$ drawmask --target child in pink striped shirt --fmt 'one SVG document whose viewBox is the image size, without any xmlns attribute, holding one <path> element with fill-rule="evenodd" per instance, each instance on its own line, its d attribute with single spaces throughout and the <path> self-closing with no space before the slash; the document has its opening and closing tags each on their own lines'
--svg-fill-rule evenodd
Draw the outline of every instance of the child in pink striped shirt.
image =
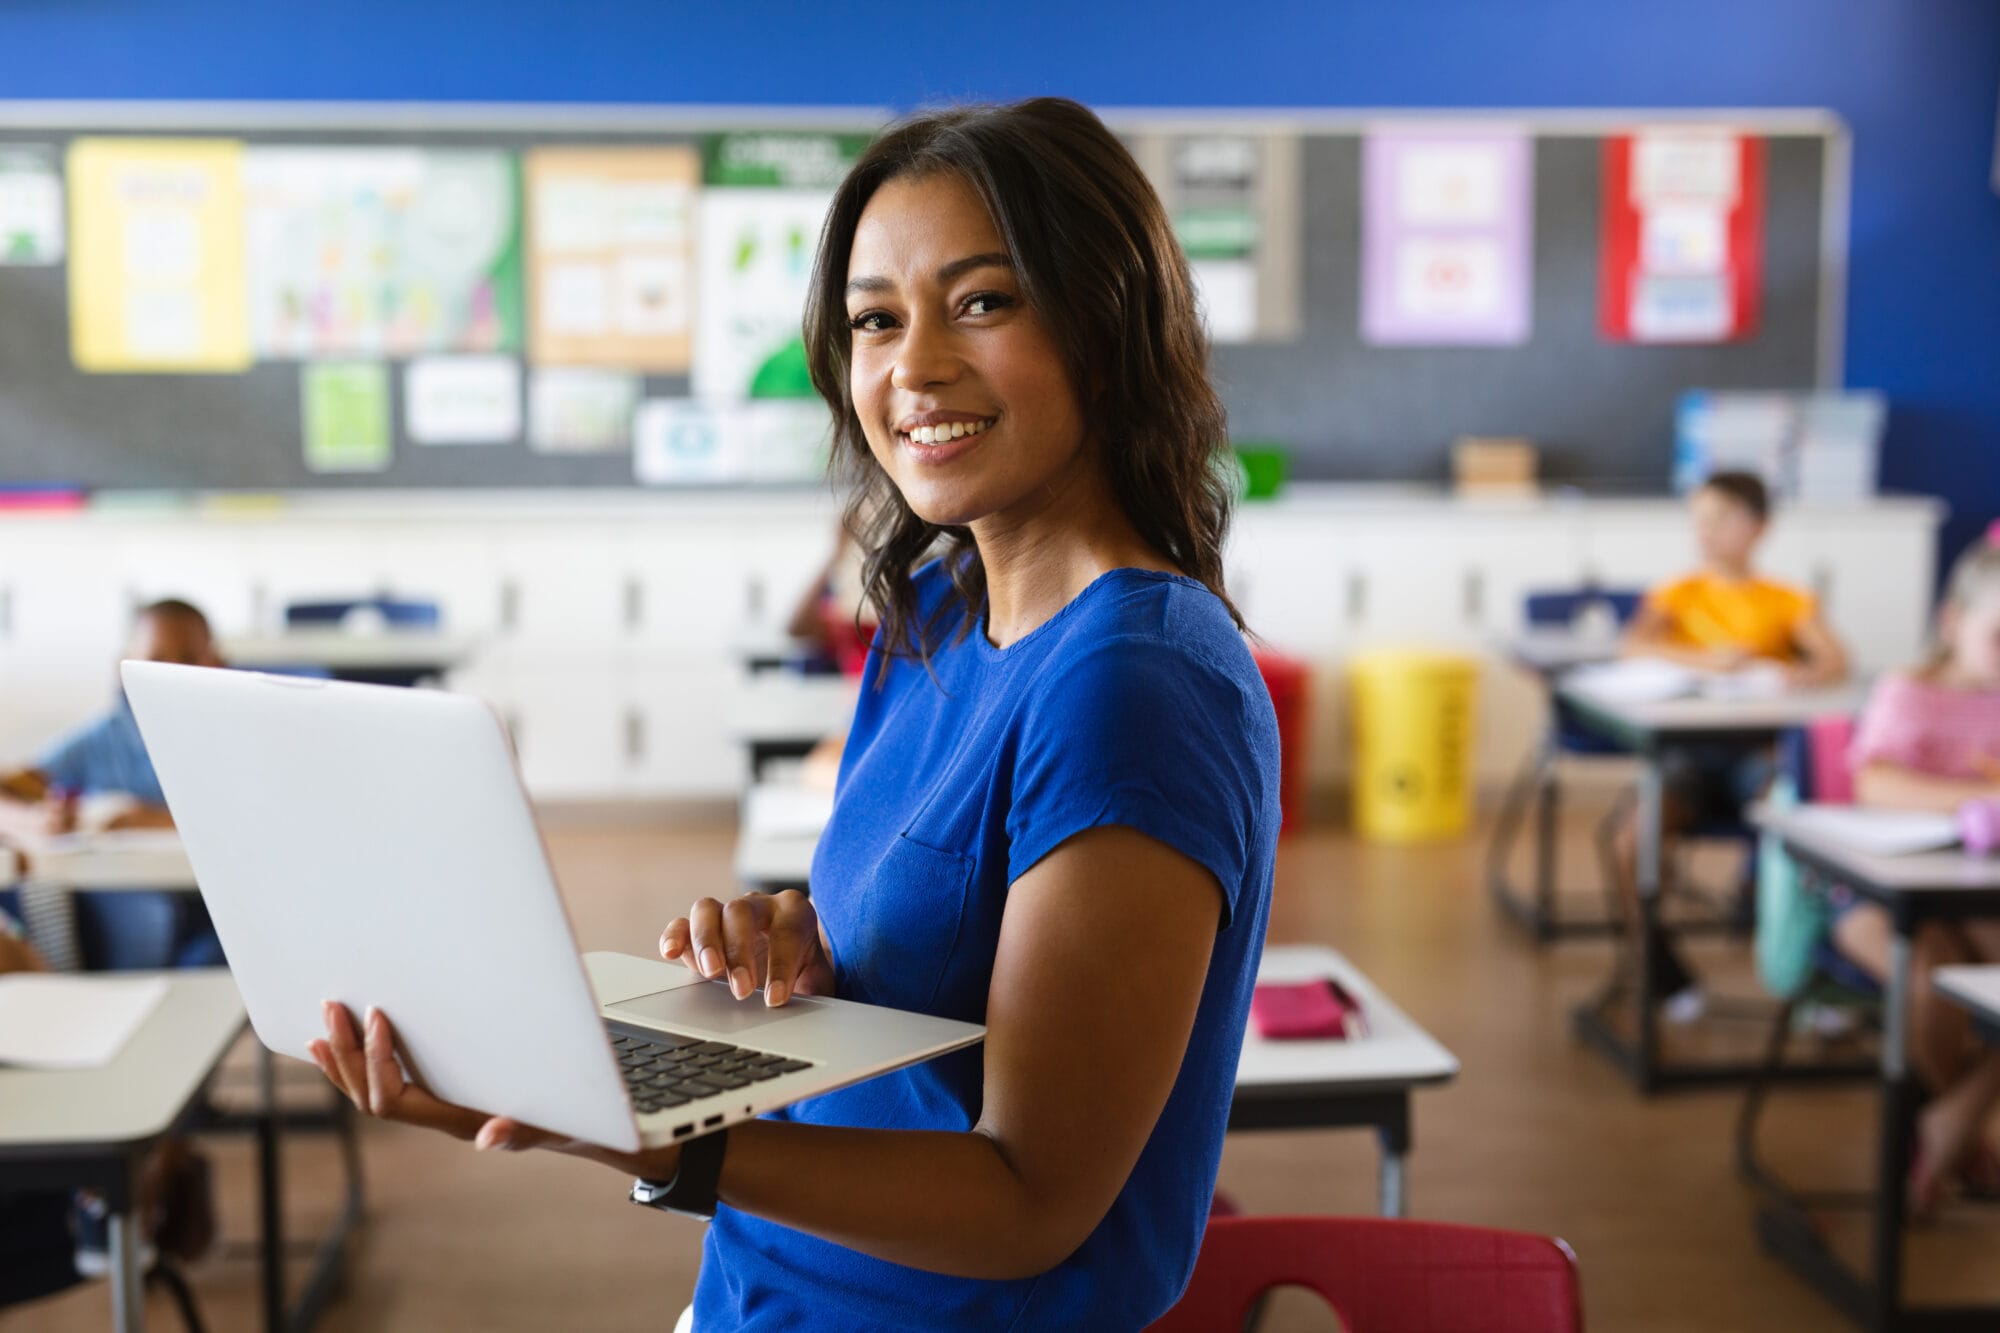
<svg viewBox="0 0 2000 1333">
<path fill-rule="evenodd" d="M 1988 539 L 1969 550 L 1954 567 L 1939 617 L 1937 650 L 1927 662 L 1909 671 L 1885 676 L 1876 686 L 1858 725 L 1852 754 L 1857 801 L 1874 806 L 1953 812 L 1967 801 L 2000 799 L 2000 545 Z M 1927 924 L 1913 942 L 1908 1044 L 1914 1068 L 1930 1096 L 1918 1120 L 1918 1138 L 1909 1185 L 1912 1211 L 1919 1217 L 1934 1212 L 1948 1183 L 1955 1181 L 1973 1195 L 2000 1197 L 2000 1156 L 1985 1137 L 1986 1123 L 2000 1098 L 2000 1053 L 1978 1043 L 1965 1012 L 1934 992 L 1929 969 L 1951 963 L 2000 961 L 2000 919 Z M 1838 905 L 1832 939 L 1843 954 L 1879 980 L 1887 977 L 1893 928 L 1885 908 L 1851 899 Z"/>
</svg>

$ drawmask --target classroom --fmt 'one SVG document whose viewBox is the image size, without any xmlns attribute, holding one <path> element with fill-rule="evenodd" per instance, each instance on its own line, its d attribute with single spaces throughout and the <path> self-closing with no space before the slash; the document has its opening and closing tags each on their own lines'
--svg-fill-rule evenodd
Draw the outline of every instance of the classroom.
<svg viewBox="0 0 2000 1333">
<path fill-rule="evenodd" d="M 105 4 L 0 6 L 0 1333 L 1151 1329 L 1169 1333 L 1636 1333 L 2000 1329 L 2000 376 L 2000 10 L 1986 0 L 1138 4 L 592 6 Z"/>
</svg>

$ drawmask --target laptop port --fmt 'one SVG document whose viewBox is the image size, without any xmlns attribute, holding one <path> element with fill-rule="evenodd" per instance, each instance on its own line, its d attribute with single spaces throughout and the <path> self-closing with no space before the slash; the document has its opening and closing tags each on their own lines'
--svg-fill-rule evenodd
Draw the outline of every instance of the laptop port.
<svg viewBox="0 0 2000 1333">
<path fill-rule="evenodd" d="M 673 1135 L 677 1139 L 686 1137 L 692 1134 L 696 1127 L 693 1122 L 676 1128 Z"/>
<path fill-rule="evenodd" d="M 703 1123 L 704 1128 L 710 1128 L 718 1126 L 722 1123 L 724 1116 L 720 1114 L 707 1118 Z"/>
</svg>

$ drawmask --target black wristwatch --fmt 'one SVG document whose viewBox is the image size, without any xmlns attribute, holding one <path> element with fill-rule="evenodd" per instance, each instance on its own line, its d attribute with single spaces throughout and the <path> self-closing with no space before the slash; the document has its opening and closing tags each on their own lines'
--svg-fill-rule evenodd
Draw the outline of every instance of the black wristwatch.
<svg viewBox="0 0 2000 1333">
<path fill-rule="evenodd" d="M 718 1203 L 717 1192 L 729 1131 L 720 1130 L 712 1134 L 691 1140 L 682 1147 L 678 1170 L 671 1180 L 663 1181 L 635 1178 L 629 1197 L 635 1203 L 705 1220 L 712 1219 Z"/>
</svg>

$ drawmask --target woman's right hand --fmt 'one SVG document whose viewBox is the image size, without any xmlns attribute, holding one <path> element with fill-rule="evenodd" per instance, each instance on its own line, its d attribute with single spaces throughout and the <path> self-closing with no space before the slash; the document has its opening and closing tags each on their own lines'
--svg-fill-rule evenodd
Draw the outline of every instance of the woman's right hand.
<svg viewBox="0 0 2000 1333">
<path fill-rule="evenodd" d="M 830 951 L 811 901 L 801 891 L 789 890 L 773 895 L 750 893 L 724 904 L 713 898 L 702 898 L 692 905 L 688 916 L 672 920 L 659 937 L 660 956 L 669 961 L 681 961 L 703 977 L 728 980 L 733 996 L 741 1000 L 762 989 L 768 1007 L 782 1006 L 793 994 L 832 995 L 835 988 L 835 974 Z"/>
</svg>

